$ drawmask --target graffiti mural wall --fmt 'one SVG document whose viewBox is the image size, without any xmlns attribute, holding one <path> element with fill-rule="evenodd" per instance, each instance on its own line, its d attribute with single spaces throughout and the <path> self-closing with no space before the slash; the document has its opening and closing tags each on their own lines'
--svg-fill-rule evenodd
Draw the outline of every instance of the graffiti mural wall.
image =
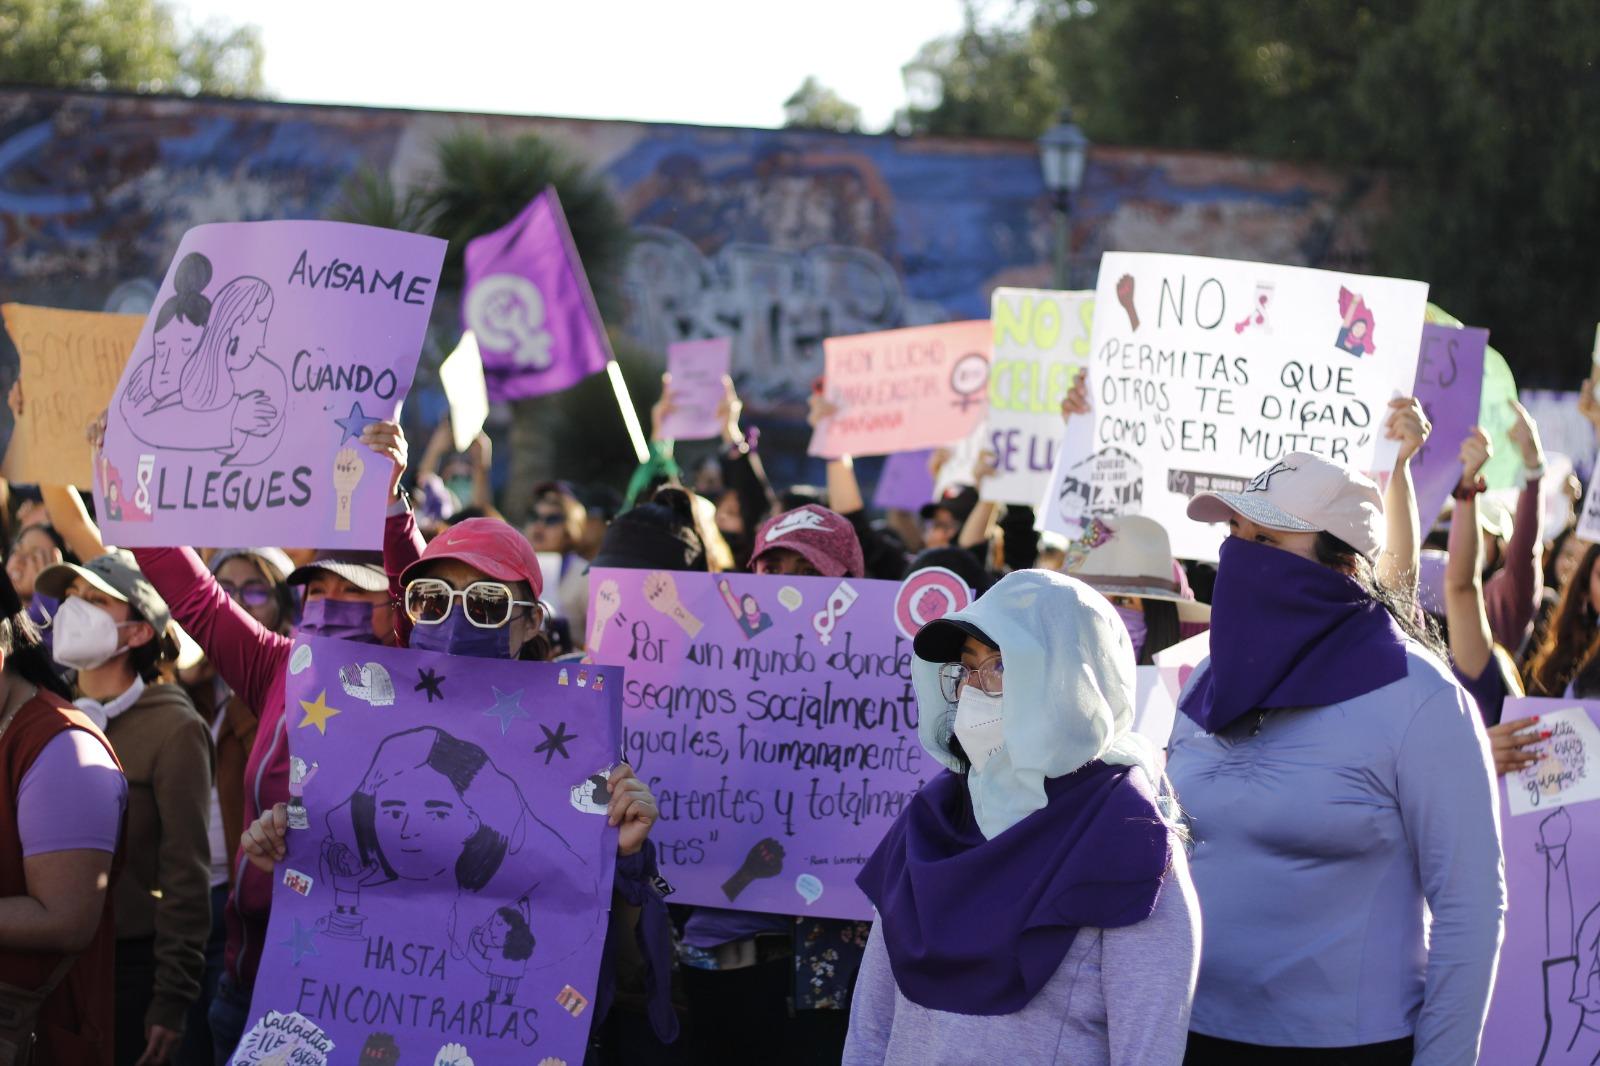
<svg viewBox="0 0 1600 1066">
<path fill-rule="evenodd" d="M 608 176 L 635 230 L 636 244 L 622 281 L 627 300 L 625 330 L 652 352 L 687 337 L 731 336 L 735 369 L 751 399 L 770 403 L 801 396 L 820 369 L 823 337 L 985 314 L 994 286 L 1049 286 L 1051 217 L 1032 143 L 1000 140 L 916 138 L 478 115 L 12 89 L 0 91 L 0 293 L 7 300 L 80 308 L 142 309 L 182 232 L 199 222 L 324 216 L 349 174 L 366 164 L 404 181 L 427 167 L 429 148 L 452 125 L 465 122 L 508 134 L 532 130 L 557 140 Z M 1073 282 L 1089 286 L 1102 249 L 1183 252 L 1359 269 L 1365 264 L 1366 229 L 1380 207 L 1381 191 L 1364 178 L 1214 155 L 1100 148 L 1094 151 L 1073 221 Z"/>
</svg>

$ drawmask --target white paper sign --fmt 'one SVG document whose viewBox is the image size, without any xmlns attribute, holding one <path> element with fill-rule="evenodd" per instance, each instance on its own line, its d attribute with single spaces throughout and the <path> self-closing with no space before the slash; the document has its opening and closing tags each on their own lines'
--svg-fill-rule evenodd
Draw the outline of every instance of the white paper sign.
<svg viewBox="0 0 1600 1066">
<path fill-rule="evenodd" d="M 984 500 L 1035 507 L 1044 496 L 1055 464 L 1055 454 L 1062 435 L 1061 405 L 1088 359 L 1094 293 L 1000 288 L 993 295 L 990 309 L 995 342 L 989 382 L 989 408 L 984 433 L 984 447 L 996 456 L 997 472 L 982 485 L 981 496 Z"/>
<path fill-rule="evenodd" d="M 1578 521 L 1576 532 L 1580 539 L 1591 541 L 1600 540 L 1600 492 L 1596 492 L 1600 485 L 1600 476 L 1591 475 Z M 1600 475 L 1600 456 L 1597 456 L 1596 465 L 1592 469 Z"/>
<path fill-rule="evenodd" d="M 1539 762 L 1508 776 L 1506 793 L 1511 816 L 1600 798 L 1600 731 L 1583 708 L 1573 707 L 1540 714 L 1539 729 L 1552 735 L 1535 749 L 1540 755 Z"/>
<path fill-rule="evenodd" d="M 490 410 L 480 352 L 473 332 L 468 330 L 463 335 L 459 344 L 439 367 L 439 379 L 450 408 L 453 440 L 456 451 L 465 452 L 481 432 Z"/>
<path fill-rule="evenodd" d="M 1424 283 L 1275 265 L 1150 253 L 1108 253 L 1103 257 L 1096 291 L 1091 346 L 1090 392 L 1095 418 L 1091 453 L 1065 456 L 1057 466 L 1112 479 L 1115 488 L 1094 496 L 1089 517 L 1142 512 L 1167 527 L 1177 557 L 1215 560 L 1225 530 L 1189 521 L 1184 512 L 1191 495 L 1209 489 L 1235 490 L 1287 452 L 1308 451 L 1365 471 L 1388 471 L 1398 445 L 1382 437 L 1389 399 L 1411 391 L 1420 347 L 1427 287 Z"/>
<path fill-rule="evenodd" d="M 1206 630 L 1154 654 L 1152 658 L 1173 700 L 1177 700 L 1194 669 L 1209 656 L 1210 631 Z"/>
<path fill-rule="evenodd" d="M 1155 666 L 1136 666 L 1136 703 L 1133 729 L 1164 751 L 1170 739 L 1177 711 L 1175 698 L 1169 691 L 1160 675 L 1160 669 Z"/>
</svg>

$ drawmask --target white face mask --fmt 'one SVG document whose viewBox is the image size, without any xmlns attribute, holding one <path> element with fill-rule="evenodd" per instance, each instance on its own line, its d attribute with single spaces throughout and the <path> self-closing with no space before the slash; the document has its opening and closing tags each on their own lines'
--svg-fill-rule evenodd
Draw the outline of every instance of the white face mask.
<svg viewBox="0 0 1600 1066">
<path fill-rule="evenodd" d="M 119 645 L 119 626 L 106 611 L 76 596 L 70 596 L 61 605 L 50 624 L 54 634 L 52 645 L 53 658 L 59 665 L 79 670 L 92 670 L 102 665 L 126 649 L 126 645 Z"/>
<path fill-rule="evenodd" d="M 962 688 L 958 701 L 953 730 L 974 770 L 981 771 L 986 763 L 1004 747 L 1004 739 L 1001 697 L 988 695 L 971 683 Z"/>
</svg>

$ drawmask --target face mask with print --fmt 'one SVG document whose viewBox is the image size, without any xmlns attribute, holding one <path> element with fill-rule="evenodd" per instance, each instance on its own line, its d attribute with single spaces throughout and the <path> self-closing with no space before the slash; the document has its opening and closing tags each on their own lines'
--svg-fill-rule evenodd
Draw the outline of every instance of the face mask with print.
<svg viewBox="0 0 1600 1066">
<path fill-rule="evenodd" d="M 54 634 L 53 657 L 60 665 L 79 670 L 92 670 L 102 665 L 126 649 L 126 645 L 119 645 L 119 625 L 105 610 L 75 596 L 67 598 L 55 614 L 51 627 Z"/>
<path fill-rule="evenodd" d="M 454 655 L 496 659 L 510 659 L 510 624 L 491 629 L 476 627 L 464 616 L 464 610 L 453 610 L 443 621 L 435 625 L 414 624 L 411 632 L 408 645 L 414 649 Z"/>
<path fill-rule="evenodd" d="M 974 770 L 981 771 L 986 763 L 1004 747 L 1004 739 L 1001 697 L 984 694 L 976 685 L 968 684 L 962 690 L 958 700 L 953 731 Z"/>
<path fill-rule="evenodd" d="M 301 635 L 338 639 L 371 644 L 381 643 L 373 631 L 373 604 L 363 601 L 354 601 L 320 597 L 306 601 L 298 631 Z"/>
</svg>

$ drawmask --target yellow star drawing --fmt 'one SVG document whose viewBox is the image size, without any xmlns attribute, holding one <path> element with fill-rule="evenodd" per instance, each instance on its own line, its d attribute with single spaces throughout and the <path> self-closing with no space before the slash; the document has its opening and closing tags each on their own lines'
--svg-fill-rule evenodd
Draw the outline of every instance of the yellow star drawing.
<svg viewBox="0 0 1600 1066">
<path fill-rule="evenodd" d="M 299 725 L 299 729 L 313 724 L 321 734 L 325 735 L 327 721 L 332 717 L 343 712 L 326 704 L 326 690 L 322 690 L 315 701 L 298 700 L 306 716 Z"/>
</svg>

